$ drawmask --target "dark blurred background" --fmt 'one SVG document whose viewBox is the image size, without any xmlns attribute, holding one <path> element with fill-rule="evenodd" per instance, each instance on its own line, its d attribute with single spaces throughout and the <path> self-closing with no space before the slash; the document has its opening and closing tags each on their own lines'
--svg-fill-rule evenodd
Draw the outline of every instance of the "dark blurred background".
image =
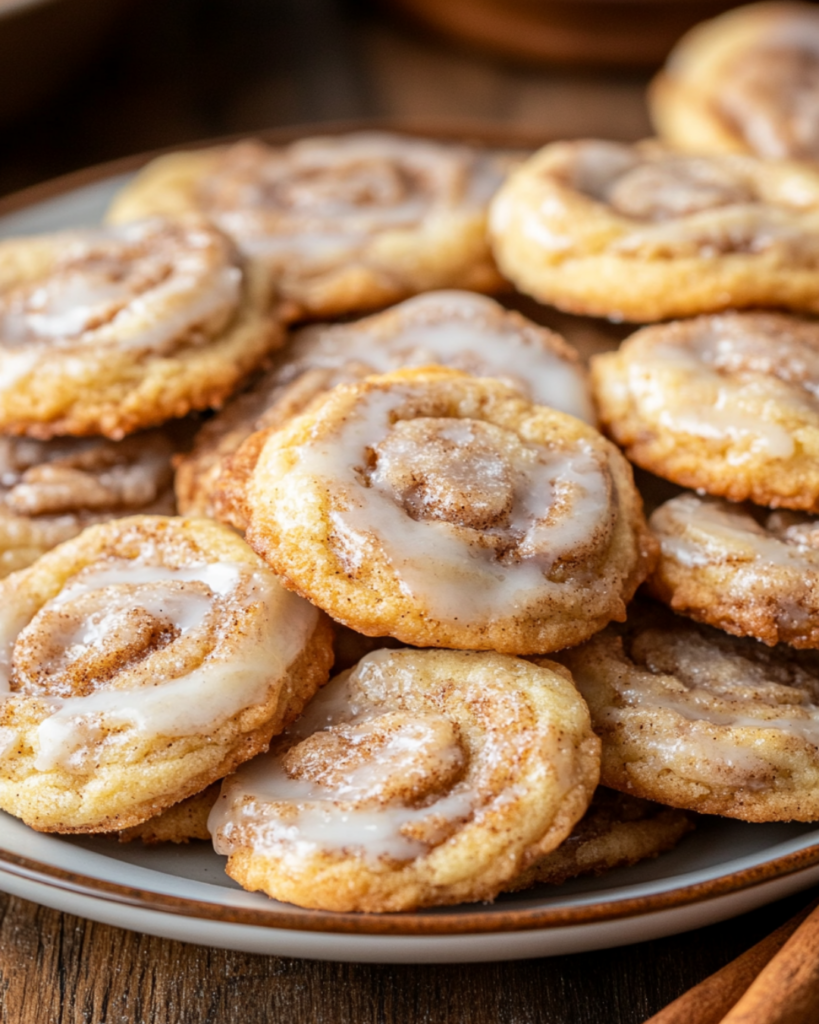
<svg viewBox="0 0 819 1024">
<path fill-rule="evenodd" d="M 416 122 L 467 121 L 543 133 L 544 138 L 587 134 L 634 139 L 649 131 L 642 95 L 652 67 L 678 31 L 680 9 L 688 21 L 726 4 L 651 0 L 437 0 L 397 0 L 381 3 L 359 0 L 0 0 L 0 191 L 1 195 L 56 175 L 119 156 L 223 134 L 246 133 L 272 126 L 360 118 L 410 119 Z"/>
</svg>

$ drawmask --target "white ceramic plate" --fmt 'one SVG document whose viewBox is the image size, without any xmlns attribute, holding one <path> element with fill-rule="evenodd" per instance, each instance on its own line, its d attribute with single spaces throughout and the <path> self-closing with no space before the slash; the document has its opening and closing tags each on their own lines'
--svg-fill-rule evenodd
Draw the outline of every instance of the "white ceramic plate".
<svg viewBox="0 0 819 1024">
<path fill-rule="evenodd" d="M 33 832 L 16 819 L 0 814 L 0 888 L 45 905 L 122 927 L 191 942 L 254 952 L 354 961 L 395 962 L 443 962 L 493 960 L 560 954 L 632 943 L 699 927 L 746 911 L 819 882 L 819 825 L 753 825 L 717 818 L 707 819 L 673 851 L 639 866 L 553 888 L 544 887 L 501 898 L 491 906 L 468 905 L 403 915 L 334 914 L 299 910 L 241 890 L 223 874 L 223 861 L 204 842 L 182 847 L 124 846 L 109 838 L 60 838 Z M 23 206 L 19 198 L 2 205 L 18 207 L 0 218 L 0 237 L 95 223 L 127 176 L 119 174 L 93 182 L 98 172 L 89 172 L 90 183 Z M 55 194 L 66 187 L 58 183 L 45 190 Z"/>
</svg>

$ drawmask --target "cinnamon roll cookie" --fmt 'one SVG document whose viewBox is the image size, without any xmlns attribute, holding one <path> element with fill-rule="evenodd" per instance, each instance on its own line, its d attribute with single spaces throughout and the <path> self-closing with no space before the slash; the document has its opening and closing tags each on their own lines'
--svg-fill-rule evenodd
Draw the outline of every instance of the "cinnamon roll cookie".
<svg viewBox="0 0 819 1024">
<path fill-rule="evenodd" d="M 628 320 L 646 321 L 711 312 L 731 307 L 772 306 L 815 311 L 819 305 L 819 169 L 796 163 L 764 161 L 751 156 L 680 156 L 648 143 L 636 146 L 600 141 L 577 141 L 548 145 L 514 172 L 492 202 L 490 221 L 493 250 L 503 273 L 523 292 L 568 311 Z"/>
<path fill-rule="evenodd" d="M 63 438 L 45 442 L 26 438 L 0 437 L 0 577 L 30 564 L 47 551 L 93 524 L 132 514 L 173 514 L 172 465 L 173 444 L 170 435 L 155 430 L 134 435 L 118 442 L 97 438 Z"/>
<path fill-rule="evenodd" d="M 504 891 L 519 891 L 538 884 L 558 885 L 581 875 L 599 875 L 655 857 L 675 847 L 682 838 L 695 827 L 691 816 L 682 811 L 602 787 L 596 791 L 587 812 L 560 846 L 533 864 L 504 887 Z"/>
<path fill-rule="evenodd" d="M 674 148 L 697 153 L 752 153 L 765 158 L 819 159 L 819 12 L 813 4 L 790 2 L 764 2 L 738 8 L 696 27 L 675 46 L 663 70 L 653 82 L 649 94 L 652 119 L 658 134 Z"/>
<path fill-rule="evenodd" d="M 520 390 L 529 400 L 558 409 L 594 424 L 596 419 L 587 375 L 574 349 L 555 333 L 505 309 L 490 298 L 466 292 L 442 291 L 419 296 L 381 313 L 350 324 L 312 326 L 300 330 L 276 357 L 272 370 L 203 427 L 191 454 L 177 467 L 176 486 L 181 511 L 187 514 L 212 514 L 223 461 L 254 431 L 284 424 L 288 418 L 303 410 L 313 398 L 338 384 L 359 380 L 369 375 L 408 367 L 435 364 L 449 366 L 479 376 L 495 377 Z"/>
<path fill-rule="evenodd" d="M 383 306 L 421 291 L 447 286 L 490 292 L 502 285 L 486 241 L 486 207 L 505 172 L 509 159 L 456 145 L 373 132 L 301 140 L 285 147 L 274 148 L 249 140 L 232 147 L 164 156 L 148 166 L 114 202 L 108 218 L 117 223 L 152 214 L 196 210 L 209 218 L 234 239 L 246 257 L 265 266 L 296 316 L 323 317 Z"/>
<path fill-rule="evenodd" d="M 660 543 L 660 560 L 649 582 L 652 593 L 676 611 L 739 636 L 751 636 L 771 646 L 783 642 L 799 648 L 819 648 L 819 521 L 802 513 L 768 510 L 749 505 L 736 506 L 722 500 L 684 494 L 660 506 L 651 516 L 650 527 Z"/>
<path fill-rule="evenodd" d="M 95 526 L 43 556 L 38 562 L 0 582 L 0 806 L 38 830 L 65 832 L 109 831 L 134 825 L 199 791 L 263 749 L 273 736 L 297 715 L 327 677 L 332 658 L 330 627 L 317 609 L 283 589 L 270 571 L 231 530 L 209 521 L 138 516 Z"/>
<path fill-rule="evenodd" d="M 415 645 L 495 650 L 510 653 L 544 653 L 582 640 L 611 620 L 624 617 L 625 605 L 651 567 L 655 551 L 628 463 L 610 443 L 578 419 L 532 403 L 501 382 L 434 367 L 397 372 L 338 387 L 281 429 L 252 434 L 226 472 L 235 474 L 233 493 L 249 542 L 291 586 L 360 634 L 389 635 Z"/>
<path fill-rule="evenodd" d="M 589 705 L 594 729 L 603 741 L 601 783 L 621 791 L 681 808 L 758 822 L 788 820 L 811 821 L 819 819 L 819 655 L 782 646 L 772 649 L 752 639 L 739 639 L 670 614 L 660 607 L 633 603 L 626 627 L 610 627 L 584 644 L 559 656 Z"/>
<path fill-rule="evenodd" d="M 761 505 L 819 512 L 819 323 L 782 314 L 730 313 L 643 328 L 626 341 L 618 352 L 596 356 L 592 362 L 592 377 L 601 419 L 605 428 L 636 464 L 681 485 L 738 501 L 749 500 Z"/>
<path fill-rule="evenodd" d="M 216 851 L 229 856 L 227 872 L 243 886 L 301 906 L 343 911 L 393 911 L 493 898 L 509 879 L 561 843 L 588 806 L 598 775 L 599 742 L 590 727 L 587 708 L 559 666 L 538 667 L 518 659 L 487 652 L 384 650 L 367 655 L 354 669 L 335 677 L 271 751 L 226 780 L 209 822 Z"/>
<path fill-rule="evenodd" d="M 0 243 L 0 431 L 46 439 L 63 434 L 101 434 L 114 439 L 194 410 L 220 405 L 284 338 L 281 328 L 272 315 L 270 286 L 259 273 L 245 267 L 226 237 L 197 218 L 180 220 L 155 219 L 126 225 L 15 239 Z"/>
</svg>

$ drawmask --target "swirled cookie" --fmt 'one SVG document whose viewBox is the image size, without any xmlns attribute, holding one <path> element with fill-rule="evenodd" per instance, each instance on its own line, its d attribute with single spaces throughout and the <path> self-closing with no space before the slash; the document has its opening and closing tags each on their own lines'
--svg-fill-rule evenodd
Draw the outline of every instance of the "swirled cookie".
<svg viewBox="0 0 819 1024">
<path fill-rule="evenodd" d="M 737 506 L 721 500 L 686 493 L 663 504 L 651 515 L 650 526 L 660 544 L 661 556 L 650 581 L 651 592 L 678 612 L 740 636 L 751 636 L 771 646 L 783 642 L 799 648 L 819 648 L 819 523 L 814 517 L 792 512 L 774 512 L 749 505 Z"/>
<path fill-rule="evenodd" d="M 226 780 L 209 823 L 216 851 L 229 856 L 227 872 L 243 886 L 301 906 L 338 910 L 391 911 L 493 898 L 509 879 L 561 843 L 588 806 L 598 777 L 599 740 L 592 734 L 585 705 L 562 671 L 489 652 L 414 651 L 378 650 L 331 682 L 271 751 Z"/>
<path fill-rule="evenodd" d="M 46 439 L 65 434 L 101 434 L 113 439 L 197 409 L 219 406 L 283 339 L 282 329 L 272 314 L 270 286 L 260 273 L 244 267 L 228 238 L 198 218 L 172 220 L 156 219 L 126 225 L 7 240 L 0 244 L 0 431 Z"/>
<path fill-rule="evenodd" d="M 672 849 L 695 826 L 691 816 L 682 811 L 599 786 L 587 812 L 560 846 L 533 864 L 504 887 L 504 891 L 519 891 L 538 884 L 558 885 L 574 877 L 591 874 L 600 875 L 616 868 L 629 866 Z"/>
<path fill-rule="evenodd" d="M 332 660 L 330 628 L 317 609 L 284 590 L 266 566 L 231 530 L 209 521 L 139 516 L 96 525 L 44 555 L 38 562 L 0 582 L 0 806 L 40 831 L 108 832 L 134 825 L 199 791 L 266 747 L 271 737 L 296 716 L 327 677 Z"/>
<path fill-rule="evenodd" d="M 749 500 L 761 505 L 819 512 L 819 324 L 779 313 L 728 314 L 647 327 L 630 337 L 617 352 L 598 356 L 592 362 L 593 383 L 603 426 L 636 464 L 681 485 L 738 501 Z"/>
<path fill-rule="evenodd" d="M 649 571 L 655 552 L 628 463 L 598 432 L 575 418 L 531 403 L 501 382 L 433 367 L 368 378 L 359 384 L 339 386 L 279 430 L 252 434 L 226 472 L 238 465 L 236 495 L 249 542 L 293 588 L 360 633 L 391 636 L 416 645 L 542 654 L 581 641 L 611 620 L 625 617 L 625 604 Z"/>
<path fill-rule="evenodd" d="M 658 134 L 674 148 L 696 153 L 752 153 L 765 158 L 819 159 L 819 13 L 813 4 L 790 2 L 764 2 L 741 7 L 696 27 L 675 46 L 662 72 L 655 79 L 649 91 L 651 115 Z"/>
<path fill-rule="evenodd" d="M 30 564 L 47 551 L 93 524 L 132 514 L 174 514 L 171 459 L 174 447 L 170 435 L 155 430 L 134 435 L 119 442 L 96 438 L 65 438 L 44 442 L 26 438 L 0 437 L 0 577 Z"/>
<path fill-rule="evenodd" d="M 596 418 L 587 377 L 576 352 L 558 335 L 481 295 L 454 291 L 426 293 L 381 313 L 353 323 L 303 328 L 276 357 L 271 370 L 202 428 L 192 452 L 178 467 L 175 483 L 181 512 L 214 515 L 222 463 L 252 432 L 281 424 L 305 408 L 315 396 L 339 384 L 406 367 L 440 364 L 480 376 L 495 377 L 520 390 L 530 400 L 576 416 L 594 425 Z"/>
<path fill-rule="evenodd" d="M 558 658 L 569 668 L 590 709 L 594 729 L 603 741 L 601 783 L 620 791 L 681 808 L 758 822 L 788 820 L 811 821 L 819 819 L 819 655 L 782 646 L 771 649 L 751 639 L 740 639 L 671 615 L 660 607 L 633 604 L 626 627 L 611 627 Z"/>
<path fill-rule="evenodd" d="M 230 147 L 161 157 L 145 169 L 115 200 L 108 217 L 117 223 L 152 214 L 195 210 L 207 216 L 231 237 L 250 260 L 266 266 L 282 296 L 293 304 L 295 316 L 323 317 L 376 308 L 428 289 L 448 287 L 495 291 L 502 283 L 492 260 L 486 236 L 486 207 L 506 171 L 505 159 L 461 146 L 374 132 L 302 140 L 285 147 L 272 148 L 252 140 Z"/>
<path fill-rule="evenodd" d="M 580 141 L 550 144 L 513 172 L 493 201 L 490 214 L 492 245 L 499 267 L 520 290 L 567 311 L 642 322 L 750 306 L 772 306 L 803 310 L 819 309 L 819 169 L 804 164 L 766 161 L 743 155 L 705 157 L 681 156 L 652 145 L 633 146 L 601 141 Z"/>
</svg>

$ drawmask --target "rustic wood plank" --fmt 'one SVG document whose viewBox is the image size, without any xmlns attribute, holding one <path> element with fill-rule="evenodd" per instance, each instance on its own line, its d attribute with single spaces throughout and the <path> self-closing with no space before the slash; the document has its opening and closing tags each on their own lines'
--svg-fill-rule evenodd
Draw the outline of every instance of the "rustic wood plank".
<svg viewBox="0 0 819 1024">
<path fill-rule="evenodd" d="M 345 1024 L 446 1024 L 639 1024 L 677 995 L 735 957 L 807 903 L 812 894 L 803 894 L 736 920 L 683 935 L 613 950 L 540 960 L 469 965 L 412 966 L 326 963 L 215 950 L 144 936 L 72 917 L 14 898 L 0 896 L 0 984 L 3 1024 L 149 1024 L 300 1022 L 312 1021 Z"/>
</svg>

